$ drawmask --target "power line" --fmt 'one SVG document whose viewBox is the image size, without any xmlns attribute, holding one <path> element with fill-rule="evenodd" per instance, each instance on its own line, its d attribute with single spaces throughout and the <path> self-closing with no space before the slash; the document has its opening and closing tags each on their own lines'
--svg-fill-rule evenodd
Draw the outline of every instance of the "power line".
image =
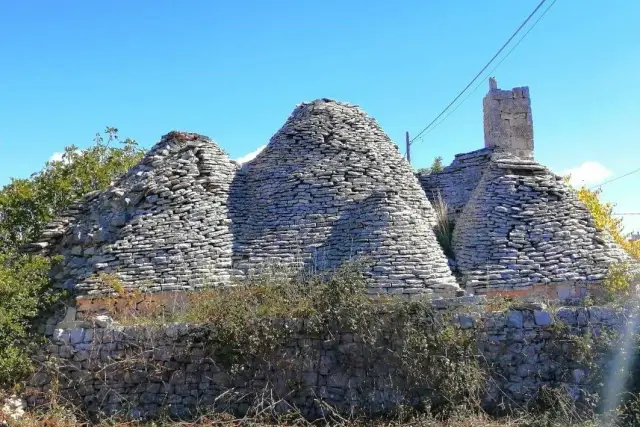
<svg viewBox="0 0 640 427">
<path fill-rule="evenodd" d="M 628 212 L 626 213 L 615 213 L 612 215 L 617 216 L 631 216 L 640 215 L 640 212 Z"/>
<path fill-rule="evenodd" d="M 520 44 L 540 21 L 553 6 L 557 0 L 553 0 L 549 7 L 545 9 L 539 17 L 525 33 L 507 53 L 498 63 L 498 64 L 489 71 L 488 75 L 491 75 L 510 55 Z M 430 129 L 423 135 L 423 138 L 434 130 L 451 115 L 474 93 L 484 84 L 484 80 L 478 83 L 471 92 L 470 91 L 464 99 L 461 102 L 457 104 L 455 108 L 452 110 Z"/>
<path fill-rule="evenodd" d="M 634 174 L 640 172 L 640 168 L 639 168 L 623 175 L 610 180 L 604 182 L 600 184 L 593 186 L 588 189 L 592 190 L 591 189 L 599 188 L 610 183 L 614 182 L 618 180 Z"/>
<path fill-rule="evenodd" d="M 467 90 L 482 74 L 491 64 L 522 29 L 530 20 L 546 1 L 547 0 L 542 0 L 526 19 L 503 45 L 498 51 L 467 85 L 449 104 L 444 110 L 410 141 L 410 143 L 412 142 L 421 135 L 435 123 Z"/>
</svg>

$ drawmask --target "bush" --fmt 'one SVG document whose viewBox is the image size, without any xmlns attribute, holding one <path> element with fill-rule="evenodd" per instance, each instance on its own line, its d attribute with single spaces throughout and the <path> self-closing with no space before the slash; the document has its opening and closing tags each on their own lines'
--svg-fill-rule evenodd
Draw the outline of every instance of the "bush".
<svg viewBox="0 0 640 427">
<path fill-rule="evenodd" d="M 627 252 L 632 259 L 640 261 L 640 240 L 631 240 L 631 234 L 625 233 L 622 224 L 622 218 L 615 217 L 613 213 L 615 205 L 611 203 L 605 203 L 600 200 L 601 189 L 592 190 L 582 186 L 576 193 L 577 197 L 583 202 L 593 217 L 596 228 L 610 235 L 617 244 Z M 609 269 L 607 276 L 602 283 L 605 298 L 608 302 L 617 301 L 627 298 L 633 293 L 637 293 L 637 283 L 639 278 L 628 263 L 614 264 Z M 564 179 L 568 183 L 568 176 Z"/>
<path fill-rule="evenodd" d="M 32 321 L 39 314 L 41 310 L 47 308 L 55 299 L 57 295 L 50 291 L 48 273 L 51 263 L 50 259 L 39 256 L 31 256 L 18 254 L 11 252 L 0 253 L 0 387 L 10 386 L 21 379 L 31 371 L 32 366 L 29 355 L 38 339 L 32 327 Z"/>
<path fill-rule="evenodd" d="M 610 303 L 625 304 L 626 302 L 633 301 L 638 294 L 638 287 L 640 284 L 640 273 L 628 263 L 618 263 L 610 266 L 606 276 L 602 282 L 602 289 L 604 292 L 604 303 Z"/>
<path fill-rule="evenodd" d="M 578 198 L 583 201 L 590 212 L 595 222 L 597 228 L 606 232 L 611 235 L 615 242 L 628 252 L 631 257 L 640 261 L 640 240 L 631 241 L 629 234 L 625 233 L 622 224 L 622 218 L 616 218 L 613 214 L 614 204 L 610 203 L 605 203 L 600 200 L 600 196 L 601 190 L 591 190 L 585 187 L 583 187 L 576 191 Z"/>
<path fill-rule="evenodd" d="M 83 151 L 74 146 L 66 147 L 61 161 L 48 161 L 42 170 L 25 179 L 14 179 L 0 190 L 0 386 L 8 386 L 23 378 L 32 368 L 29 356 L 38 338 L 33 332 L 33 320 L 60 295 L 51 290 L 48 274 L 53 260 L 45 257 L 24 255 L 19 252 L 22 245 L 36 241 L 46 224 L 83 195 L 91 191 L 103 189 L 140 160 L 142 153 L 132 139 L 119 140 L 117 128 L 109 127 L 105 131 L 107 142 L 99 133 L 94 140 L 95 144 Z M 121 147 L 109 146 L 120 141 Z"/>
<path fill-rule="evenodd" d="M 303 359 L 296 353 L 283 357 L 280 352 L 302 323 L 307 336 L 316 337 L 327 345 L 340 346 L 338 335 L 350 333 L 359 344 L 358 355 L 368 361 L 364 369 L 376 370 L 381 362 L 400 371 L 403 384 L 398 386 L 404 394 L 422 398 L 424 406 L 438 413 L 451 413 L 461 407 L 476 408 L 485 384 L 485 372 L 481 364 L 474 331 L 463 330 L 454 325 L 451 314 L 438 313 L 427 299 L 407 300 L 381 296 L 373 298 L 368 294 L 362 268 L 356 263 L 322 275 L 292 277 L 260 275 L 236 286 L 220 289 L 209 289 L 187 295 L 189 302 L 178 309 L 156 306 L 149 312 L 119 320 L 129 324 L 173 322 L 199 324 L 203 342 L 216 361 L 235 375 L 250 372 L 262 363 L 269 365 L 274 361 L 290 369 Z"/>
<path fill-rule="evenodd" d="M 143 153 L 137 146 L 134 140 L 128 139 L 121 141 L 121 147 L 111 147 L 111 143 L 120 141 L 115 128 L 110 127 L 106 128 L 107 142 L 98 134 L 94 140 L 96 144 L 82 151 L 73 145 L 66 147 L 61 161 L 48 161 L 42 170 L 25 179 L 14 179 L 0 190 L 0 250 L 16 249 L 25 244 L 36 240 L 47 223 L 71 204 L 89 192 L 106 188 L 114 180 L 125 173 L 141 159 Z"/>
</svg>

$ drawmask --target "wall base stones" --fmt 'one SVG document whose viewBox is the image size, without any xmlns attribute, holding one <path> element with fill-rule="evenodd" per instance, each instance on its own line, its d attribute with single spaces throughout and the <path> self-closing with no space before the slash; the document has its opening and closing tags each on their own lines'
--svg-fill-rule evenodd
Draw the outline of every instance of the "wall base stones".
<svg viewBox="0 0 640 427">
<path fill-rule="evenodd" d="M 243 413 L 258 402 L 263 405 L 273 404 L 276 411 L 286 411 L 295 407 L 311 418 L 327 415 L 327 411 L 381 413 L 392 411 L 399 404 L 418 405 L 428 393 L 420 393 L 405 384 L 398 366 L 389 365 L 388 359 L 378 358 L 352 333 L 336 333 L 331 340 L 321 339 L 308 331 L 303 320 L 284 320 L 273 324 L 293 331 L 288 340 L 271 354 L 257 355 L 248 361 L 240 371 L 234 371 L 207 343 L 206 326 L 188 325 L 109 327 L 71 327 L 56 329 L 47 348 L 48 366 L 56 366 L 51 372 L 44 369 L 31 378 L 29 404 L 38 404 L 55 385 L 57 392 L 90 413 L 123 414 L 136 417 L 154 416 L 164 411 L 183 416 L 195 413 L 199 409 L 215 409 Z M 568 347 L 566 336 L 559 337 L 556 331 L 563 330 L 579 336 L 597 331 L 621 331 L 625 322 L 625 313 L 613 309 L 570 307 L 550 311 L 538 304 L 522 305 L 503 312 L 485 312 L 479 297 L 465 297 L 457 300 L 437 300 L 433 302 L 434 309 L 457 310 L 455 325 L 460 330 L 474 331 L 488 377 L 484 403 L 489 409 L 508 402 L 522 404 L 532 399 L 542 386 L 565 387 L 577 396 L 583 391 L 594 391 L 586 380 L 588 372 L 581 355 Z M 595 358 L 603 361 L 607 358 L 604 354 Z M 394 351 L 393 345 L 384 351 Z"/>
</svg>

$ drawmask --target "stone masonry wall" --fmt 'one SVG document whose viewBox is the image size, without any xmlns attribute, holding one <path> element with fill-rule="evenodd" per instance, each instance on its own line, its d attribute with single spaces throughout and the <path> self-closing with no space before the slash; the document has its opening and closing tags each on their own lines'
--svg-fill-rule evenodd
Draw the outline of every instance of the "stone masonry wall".
<svg viewBox="0 0 640 427">
<path fill-rule="evenodd" d="M 438 202 L 438 193 L 446 203 L 450 217 L 454 222 L 462 212 L 479 182 L 492 154 L 493 150 L 486 148 L 468 153 L 456 155 L 453 162 L 441 172 L 437 173 L 418 173 L 417 175 L 424 191 L 432 204 Z"/>
<path fill-rule="evenodd" d="M 292 264 L 311 264 L 314 270 L 332 269 L 353 258 L 364 257 L 371 262 L 369 285 L 377 291 L 392 293 L 410 293 L 433 292 L 452 295 L 458 287 L 433 232 L 434 213 L 410 167 L 378 124 L 357 107 L 328 100 L 321 100 L 299 106 L 258 157 L 244 167 L 237 177 L 232 195 L 231 212 L 234 240 L 234 267 L 249 272 L 260 268 L 261 263 L 270 260 Z"/>
<path fill-rule="evenodd" d="M 515 88 L 511 90 L 499 90 L 495 79 L 490 78 L 490 91 L 483 100 L 485 148 L 495 148 L 505 151 L 519 157 L 529 158 L 533 157 L 534 144 L 533 139 L 533 127 L 530 96 L 528 87 Z"/>
<path fill-rule="evenodd" d="M 496 153 L 456 224 L 453 237 L 453 243 L 457 265 L 467 289 L 482 293 L 494 290 L 507 289 L 516 290 L 531 289 L 536 285 L 588 285 L 602 280 L 611 264 L 630 260 L 623 250 L 613 243 L 610 237 L 597 229 L 587 208 L 561 178 L 533 161 Z"/>
<path fill-rule="evenodd" d="M 63 262 L 53 274 L 58 286 L 74 290 L 77 294 L 91 296 L 114 292 L 99 274 L 116 274 L 125 288 L 153 292 L 196 289 L 203 286 L 229 283 L 233 237 L 230 231 L 227 205 L 229 191 L 237 166 L 209 139 L 199 135 L 173 132 L 168 134 L 146 154 L 142 161 L 106 191 L 88 194 L 83 200 L 51 223 L 43 234 L 43 241 L 31 247 L 45 252 L 63 255 Z"/>
<path fill-rule="evenodd" d="M 367 263 L 365 272 L 372 292 L 411 294 L 430 292 L 452 297 L 459 289 L 433 231 L 434 213 L 409 165 L 377 123 L 356 106 L 324 99 L 300 105 L 257 158 L 241 168 L 208 138 L 195 134 L 171 132 L 149 151 L 141 162 L 104 192 L 91 194 L 49 225 L 39 242 L 29 246 L 30 250 L 63 255 L 64 261 L 54 275 L 57 284 L 84 298 L 100 297 L 114 293 L 114 283 L 145 292 L 189 291 L 205 286 L 226 285 L 255 273 L 270 264 L 317 271 L 332 269 L 352 259 L 363 258 Z"/>
<path fill-rule="evenodd" d="M 163 327 L 81 327 L 55 330 L 47 351 L 51 362 L 55 360 L 58 391 L 71 402 L 90 412 L 123 412 L 135 416 L 152 416 L 162 409 L 181 416 L 199 409 L 213 408 L 243 412 L 255 397 L 268 396 L 281 401 L 277 408 L 281 410 L 295 406 L 311 417 L 323 416 L 326 407 L 321 402 L 345 412 L 355 409 L 389 413 L 397 404 L 417 404 L 420 397 L 403 394 L 407 390 L 396 368 L 374 359 L 362 349 L 357 337 L 346 333 L 336 335 L 333 341 L 319 340 L 305 331 L 304 322 L 290 320 L 275 327 L 287 327 L 296 333 L 271 359 L 256 364 L 257 369 L 233 374 L 209 350 L 201 327 L 193 325 L 170 325 Z M 583 383 L 588 373 L 563 338 L 556 342 L 557 322 L 579 336 L 590 326 L 592 331 L 608 329 L 621 332 L 626 322 L 625 313 L 611 309 L 566 307 L 551 312 L 535 305 L 511 309 L 505 312 L 486 312 L 481 304 L 470 311 L 462 311 L 455 322 L 460 328 L 476 330 L 478 345 L 491 373 L 485 403 L 489 408 L 506 402 L 520 404 L 529 401 L 542 386 L 564 386 L 576 397 L 588 386 Z M 41 398 L 40 393 L 49 389 L 53 377 L 43 370 L 34 375 L 30 383 L 28 403 L 37 404 Z M 452 305 L 441 300 L 434 302 L 436 307 L 452 309 Z M 294 365 L 282 364 L 283 360 L 295 360 Z M 481 302 L 467 298 L 464 304 Z M 606 366 L 604 354 L 600 362 Z"/>
</svg>

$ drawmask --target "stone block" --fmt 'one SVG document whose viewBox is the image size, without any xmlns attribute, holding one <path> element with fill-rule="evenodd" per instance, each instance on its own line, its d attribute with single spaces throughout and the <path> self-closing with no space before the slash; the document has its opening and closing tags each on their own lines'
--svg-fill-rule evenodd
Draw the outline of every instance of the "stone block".
<svg viewBox="0 0 640 427">
<path fill-rule="evenodd" d="M 522 312 L 520 311 L 514 311 L 512 310 L 507 313 L 506 320 L 507 327 L 519 329 L 522 329 L 524 325 L 524 317 Z"/>
<path fill-rule="evenodd" d="M 473 329 L 474 327 L 474 321 L 473 317 L 465 315 L 462 315 L 458 317 L 458 321 L 461 328 L 464 329 Z"/>
<path fill-rule="evenodd" d="M 549 312 L 547 311 L 535 310 L 534 312 L 535 324 L 538 326 L 545 327 L 549 326 L 553 324 L 553 318 Z"/>
<path fill-rule="evenodd" d="M 78 344 L 83 342 L 84 340 L 84 336 L 85 330 L 83 329 L 74 329 L 70 331 L 69 332 L 69 342 L 72 344 Z"/>
</svg>

